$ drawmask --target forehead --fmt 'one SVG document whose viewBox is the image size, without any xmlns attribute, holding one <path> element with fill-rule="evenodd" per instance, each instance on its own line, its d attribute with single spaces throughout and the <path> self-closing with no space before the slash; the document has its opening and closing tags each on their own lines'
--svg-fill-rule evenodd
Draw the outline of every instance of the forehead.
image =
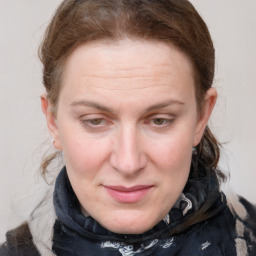
<svg viewBox="0 0 256 256">
<path fill-rule="evenodd" d="M 66 78 L 80 72 L 90 77 L 113 77 L 117 78 L 125 76 L 131 77 L 140 76 L 140 77 L 147 76 L 160 75 L 166 71 L 171 75 L 174 76 L 177 71 L 182 71 L 193 76 L 193 70 L 192 65 L 189 59 L 185 54 L 172 44 L 167 44 L 156 41 L 142 41 L 126 39 L 125 40 L 115 41 L 104 41 L 85 43 L 76 48 L 69 57 L 66 62 L 64 74 Z"/>
<path fill-rule="evenodd" d="M 189 58 L 181 51 L 173 45 L 154 41 L 142 41 L 126 39 L 115 42 L 104 41 L 87 43 L 83 44 L 76 48 L 66 61 L 64 72 L 62 90 L 61 94 L 65 93 L 69 97 L 77 95 L 84 95 L 95 92 L 99 95 L 101 91 L 116 91 L 126 93 L 137 93 L 143 89 L 150 89 L 146 91 L 154 93 L 158 91 L 165 91 L 172 90 L 172 94 L 185 94 L 191 97 L 194 92 L 194 88 L 193 67 Z"/>
</svg>

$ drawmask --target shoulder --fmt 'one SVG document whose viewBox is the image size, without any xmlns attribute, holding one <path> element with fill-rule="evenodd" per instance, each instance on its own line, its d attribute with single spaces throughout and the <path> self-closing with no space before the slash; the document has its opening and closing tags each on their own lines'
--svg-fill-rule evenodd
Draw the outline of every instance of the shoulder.
<svg viewBox="0 0 256 256">
<path fill-rule="evenodd" d="M 189 251 L 196 251 L 198 255 L 207 255 L 246 256 L 256 256 L 256 207 L 245 199 L 234 194 L 232 198 L 227 197 L 227 203 L 217 215 L 210 215 L 214 210 L 214 208 L 207 212 L 205 219 L 192 226 L 184 233 L 185 237 L 185 242 L 182 249 L 186 252 L 184 255 L 188 255 Z"/>
<path fill-rule="evenodd" d="M 185 242 L 183 246 L 182 251 L 184 255 L 197 255 L 232 256 L 237 255 L 236 250 L 236 245 L 235 240 L 236 236 L 235 229 L 235 220 L 227 205 L 217 214 L 211 217 L 210 213 L 205 216 L 205 220 L 201 221 L 196 224 L 192 226 L 184 233 L 185 237 Z"/>
<path fill-rule="evenodd" d="M 254 205 L 241 196 L 235 195 L 231 195 L 228 199 L 228 205 L 231 211 L 237 220 L 243 223 L 244 227 L 250 229 L 253 235 L 256 237 L 256 205 Z"/>
<path fill-rule="evenodd" d="M 218 215 L 209 220 L 210 230 L 214 230 L 212 233 L 215 239 L 220 241 L 225 247 L 234 244 L 236 252 L 235 255 L 242 256 L 246 255 L 251 256 L 256 256 L 256 206 L 251 203 L 244 198 L 238 195 L 234 194 L 229 194 L 227 197 L 227 205 L 222 212 Z"/>
<path fill-rule="evenodd" d="M 249 202 L 244 198 L 240 196 L 232 194 L 228 198 L 228 204 L 229 208 L 233 215 L 235 220 L 236 243 L 237 251 L 242 252 L 246 255 L 256 255 L 256 205 L 254 205 Z"/>
<path fill-rule="evenodd" d="M 40 256 L 40 255 L 35 246 L 33 242 L 33 239 L 29 229 L 29 227 L 27 223 L 23 224 L 17 228 L 6 233 L 6 242 L 0 246 L 0 256 Z"/>
</svg>

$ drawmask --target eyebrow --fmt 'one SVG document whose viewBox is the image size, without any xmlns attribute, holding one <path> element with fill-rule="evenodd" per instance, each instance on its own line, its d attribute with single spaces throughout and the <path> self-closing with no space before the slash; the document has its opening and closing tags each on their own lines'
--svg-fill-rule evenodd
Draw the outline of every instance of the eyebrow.
<svg viewBox="0 0 256 256">
<path fill-rule="evenodd" d="M 170 105 L 183 105 L 186 103 L 176 100 L 169 100 L 167 101 L 155 104 L 147 108 L 146 111 L 149 112 L 153 110 L 154 110 L 166 107 Z"/>
<path fill-rule="evenodd" d="M 109 112 L 114 112 L 113 109 L 110 108 L 95 102 L 86 100 L 78 100 L 80 101 L 75 101 L 71 103 L 71 106 L 81 106 L 90 107 L 98 109 L 102 111 Z M 155 104 L 147 108 L 146 111 L 149 112 L 153 110 L 154 110 L 166 107 L 170 105 L 183 105 L 186 103 L 176 100 L 169 100 L 167 101 Z"/>
<path fill-rule="evenodd" d="M 83 106 L 90 107 L 98 109 L 102 111 L 109 112 L 113 112 L 113 110 L 112 109 L 98 103 L 92 101 L 82 100 L 78 100 L 80 101 L 75 101 L 71 103 L 71 106 Z"/>
</svg>

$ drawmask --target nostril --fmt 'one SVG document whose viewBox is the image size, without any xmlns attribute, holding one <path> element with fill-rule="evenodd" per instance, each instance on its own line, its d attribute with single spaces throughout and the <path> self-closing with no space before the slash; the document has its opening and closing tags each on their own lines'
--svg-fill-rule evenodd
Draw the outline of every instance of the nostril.
<svg viewBox="0 0 256 256">
<path fill-rule="evenodd" d="M 135 159 L 135 157 L 132 158 L 126 155 L 127 156 L 122 156 L 112 155 L 110 159 L 110 163 L 111 167 L 120 172 L 124 174 L 132 175 L 142 170 L 146 167 L 147 163 L 147 160 L 145 156 L 143 155 L 137 155 Z"/>
<path fill-rule="evenodd" d="M 132 122 L 128 122 L 121 124 L 118 131 L 113 138 L 113 150 L 110 157 L 110 165 L 115 169 L 122 173 L 132 175 L 145 168 L 147 162 L 144 151 L 142 148 L 143 143 L 140 139 L 140 134 L 137 128 L 136 123 Z"/>
</svg>

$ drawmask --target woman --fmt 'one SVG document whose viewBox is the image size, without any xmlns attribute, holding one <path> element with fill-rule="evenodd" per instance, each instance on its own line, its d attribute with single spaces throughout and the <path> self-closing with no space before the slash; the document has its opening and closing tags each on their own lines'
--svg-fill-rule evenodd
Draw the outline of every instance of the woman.
<svg viewBox="0 0 256 256">
<path fill-rule="evenodd" d="M 212 86 L 214 74 L 214 48 L 207 27 L 189 1 L 159 0 L 146 1 L 116 0 L 65 0 L 58 8 L 47 30 L 41 48 L 41 58 L 44 68 L 43 79 L 46 92 L 41 98 L 42 107 L 55 148 L 62 153 L 65 165 L 57 177 L 54 189 L 35 210 L 28 222 L 7 234 L 7 242 L 0 248 L 0 255 L 123 255 L 255 255 L 256 211 L 245 199 L 239 199 L 243 215 L 238 214 L 231 205 L 227 206 L 225 195 L 220 190 L 219 184 L 225 177 L 217 168 L 219 156 L 219 145 L 207 124 L 217 97 L 216 91 Z M 43 172 L 46 176 L 49 165 L 58 153 L 47 157 L 42 164 Z"/>
</svg>

